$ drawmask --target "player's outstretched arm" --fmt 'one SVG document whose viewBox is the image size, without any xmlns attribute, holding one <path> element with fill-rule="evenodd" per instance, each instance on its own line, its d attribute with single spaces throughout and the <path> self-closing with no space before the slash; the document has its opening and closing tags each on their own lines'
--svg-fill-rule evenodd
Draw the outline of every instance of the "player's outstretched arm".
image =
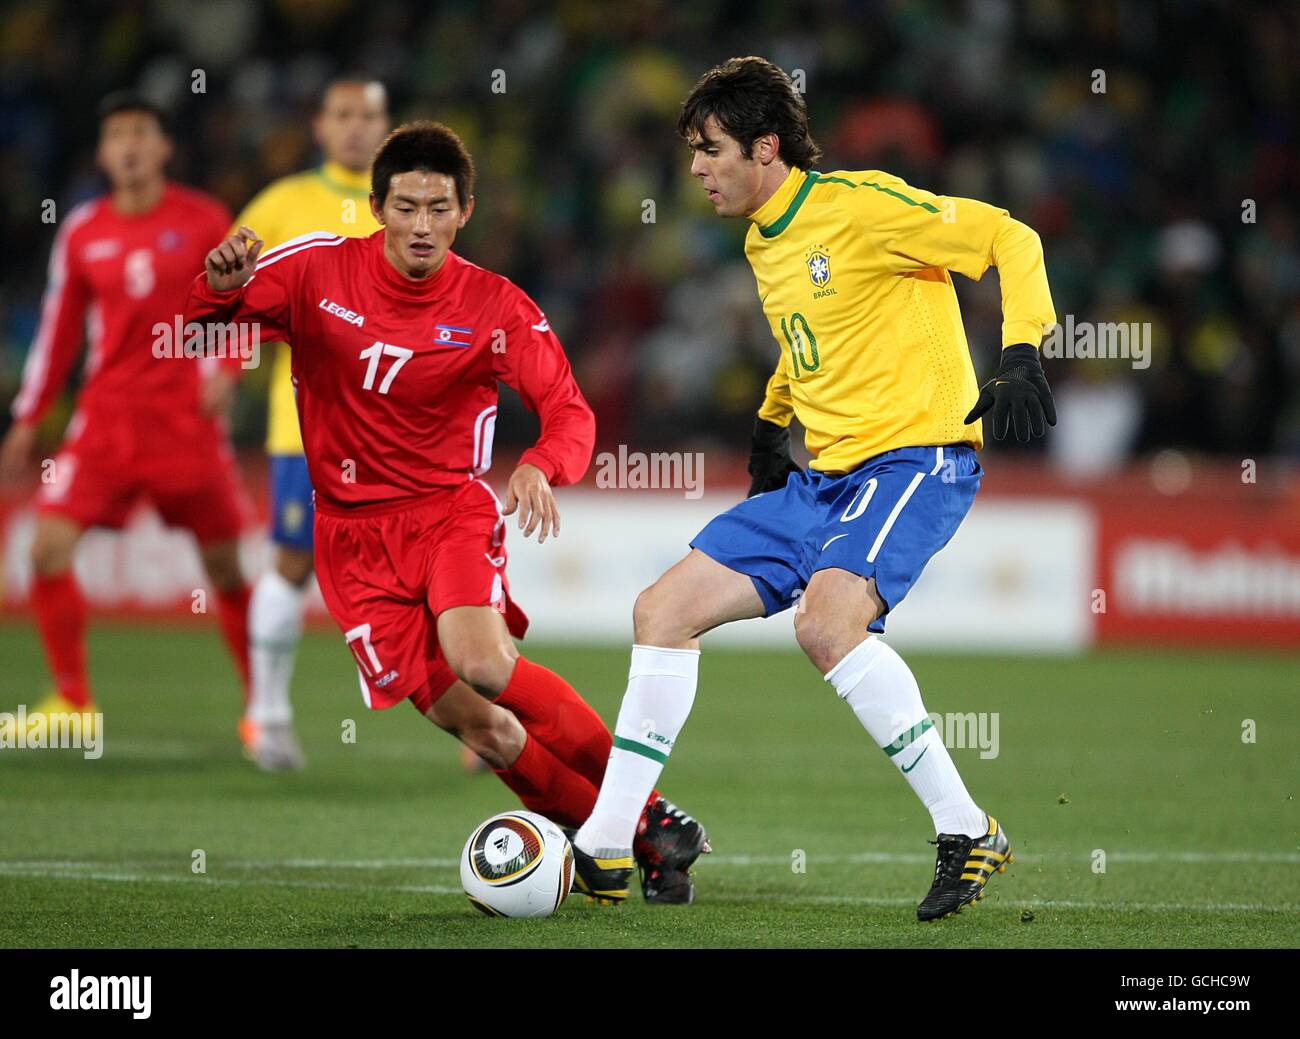
<svg viewBox="0 0 1300 1039">
<path fill-rule="evenodd" d="M 88 205 L 76 208 L 65 220 L 56 235 L 49 259 L 47 288 L 43 299 L 40 322 L 23 369 L 22 382 L 12 405 L 13 424 L 0 451 L 0 480 L 17 479 L 27 464 L 35 438 L 35 429 L 63 388 L 80 353 L 93 292 L 72 240 L 93 209 Z"/>
<path fill-rule="evenodd" d="M 520 471 L 526 463 L 537 470 L 547 487 L 571 485 L 581 478 L 591 460 L 595 439 L 595 417 L 577 385 L 562 347 L 544 315 L 523 292 L 510 285 L 501 304 L 500 328 L 506 331 L 503 350 L 493 350 L 494 374 L 519 394 L 526 407 L 539 417 L 541 428 L 537 442 L 520 457 Z"/>
<path fill-rule="evenodd" d="M 1057 321 L 1047 279 L 1041 238 L 1030 227 L 1010 217 L 1007 211 L 977 200 L 940 196 L 911 186 L 888 174 L 875 170 L 862 185 L 874 190 L 846 192 L 844 203 L 860 216 L 866 233 L 874 237 L 890 269 L 900 273 L 925 268 L 943 268 L 979 280 L 990 266 L 999 270 L 1003 312 L 1001 365 L 992 379 L 981 387 L 979 398 L 964 421 L 970 424 L 992 409 L 994 437 L 1002 440 L 1013 427 L 1019 441 L 1045 435 L 1046 425 L 1056 425 L 1055 409 L 1036 346 L 1046 328 Z"/>
<path fill-rule="evenodd" d="M 245 226 L 224 240 L 205 257 L 204 271 L 195 278 L 191 286 L 184 313 L 185 322 L 209 326 L 228 325 L 232 322 L 249 325 L 248 335 L 259 343 L 292 341 L 289 331 L 293 310 L 290 303 L 301 290 L 304 273 L 314 251 L 308 248 L 291 248 L 292 242 L 281 247 L 285 253 L 273 250 L 259 260 L 263 243 L 251 229 Z"/>
<path fill-rule="evenodd" d="M 209 287 L 215 292 L 227 292 L 241 288 L 251 280 L 256 267 L 256 261 L 265 243 L 249 228 L 242 225 L 237 232 L 228 237 L 208 253 L 205 259 L 205 270 Z"/>
<path fill-rule="evenodd" d="M 549 533 L 558 536 L 560 528 L 560 516 L 557 503 L 549 482 L 540 468 L 528 463 L 518 465 L 508 481 L 506 499 L 503 511 L 504 515 L 519 514 L 518 526 L 525 538 L 530 537 L 534 531 L 538 530 L 538 544 L 544 543 Z"/>
</svg>

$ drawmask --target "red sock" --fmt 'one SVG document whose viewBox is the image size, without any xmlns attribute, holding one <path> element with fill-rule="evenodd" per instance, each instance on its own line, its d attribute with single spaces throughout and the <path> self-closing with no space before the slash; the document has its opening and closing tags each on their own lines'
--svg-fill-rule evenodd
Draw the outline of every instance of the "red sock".
<svg viewBox="0 0 1300 1039">
<path fill-rule="evenodd" d="M 32 601 L 37 625 L 56 688 L 62 696 L 79 706 L 86 706 L 91 700 L 86 674 L 85 651 L 86 606 L 73 573 L 69 571 L 54 577 L 34 576 L 32 588 Z"/>
<path fill-rule="evenodd" d="M 555 756 L 597 788 L 602 781 L 612 746 L 612 736 L 598 714 L 582 698 L 565 679 L 546 668 L 519 656 L 508 684 L 494 702 L 515 714 L 530 734 L 542 742 Z"/>
<path fill-rule="evenodd" d="M 519 798 L 524 807 L 565 826 L 576 827 L 585 822 L 594 807 L 597 795 L 596 787 L 559 761 L 540 741 L 529 734 L 519 756 L 510 768 L 493 770 Z"/>
<path fill-rule="evenodd" d="M 246 708 L 251 694 L 248 637 L 248 610 L 251 593 L 249 586 L 242 583 L 235 590 L 217 592 L 218 615 L 223 637 L 235 661 L 243 686 L 243 700 Z"/>
<path fill-rule="evenodd" d="M 612 747 L 612 736 L 599 716 L 564 678 L 546 668 L 532 662 L 521 656 L 517 661 L 509 683 L 493 702 L 515 714 L 529 734 L 541 742 L 560 760 L 598 789 L 602 782 Z M 653 789 L 647 803 L 651 803 L 661 795 Z"/>
</svg>

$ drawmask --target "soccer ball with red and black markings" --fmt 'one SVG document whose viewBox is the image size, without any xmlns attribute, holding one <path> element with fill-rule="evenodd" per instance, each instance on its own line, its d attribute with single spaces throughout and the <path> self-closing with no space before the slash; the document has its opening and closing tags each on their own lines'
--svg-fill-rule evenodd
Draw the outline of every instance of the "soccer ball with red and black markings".
<svg viewBox="0 0 1300 1039">
<path fill-rule="evenodd" d="M 510 811 L 493 816 L 474 829 L 465 845 L 460 864 L 462 886 L 472 905 L 488 916 L 523 917 L 542 917 L 552 915 L 569 893 L 573 875 L 573 852 L 569 840 L 555 823 L 538 814 L 526 811 Z"/>
</svg>

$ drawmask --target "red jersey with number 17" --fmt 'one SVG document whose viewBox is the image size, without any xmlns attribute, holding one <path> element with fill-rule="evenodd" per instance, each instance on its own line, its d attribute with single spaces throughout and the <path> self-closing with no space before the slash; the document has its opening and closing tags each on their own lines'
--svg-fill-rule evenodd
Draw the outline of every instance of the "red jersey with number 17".
<svg viewBox="0 0 1300 1039">
<path fill-rule="evenodd" d="M 337 507 L 377 505 L 421 498 L 464 483 L 489 469 L 500 379 L 513 388 L 542 422 L 538 442 L 519 459 L 537 466 L 554 486 L 576 482 L 589 464 L 594 442 L 594 416 L 577 386 L 560 343 L 535 303 L 513 283 L 450 252 L 436 273 L 420 281 L 405 278 L 386 260 L 383 229 L 366 238 L 348 238 L 317 232 L 288 241 L 260 257 L 253 277 L 241 290 L 213 292 L 203 273 L 192 283 L 185 322 L 257 322 L 261 342 L 288 341 L 292 346 L 292 373 L 310 475 L 318 500 Z"/>
</svg>

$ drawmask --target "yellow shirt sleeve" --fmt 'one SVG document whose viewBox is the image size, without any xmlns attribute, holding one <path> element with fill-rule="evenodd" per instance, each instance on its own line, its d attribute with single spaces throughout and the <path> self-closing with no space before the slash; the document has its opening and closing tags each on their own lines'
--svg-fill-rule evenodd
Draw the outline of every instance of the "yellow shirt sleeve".
<svg viewBox="0 0 1300 1039">
<path fill-rule="evenodd" d="M 1001 209 L 974 199 L 938 195 L 911 186 L 899 178 L 881 171 L 871 171 L 861 188 L 844 194 L 845 204 L 855 207 L 889 271 L 900 273 L 940 267 L 978 281 L 989 267 L 998 268 L 1003 309 L 1002 346 L 1020 343 L 1040 346 L 1045 328 L 1056 323 L 1040 239 L 1036 232 Z"/>
<path fill-rule="evenodd" d="M 778 356 L 778 361 L 775 369 L 767 383 L 764 400 L 757 413 L 759 418 L 783 427 L 788 426 L 793 416 L 793 405 L 791 395 L 789 375 L 786 365 L 786 354 L 783 350 Z"/>
</svg>

